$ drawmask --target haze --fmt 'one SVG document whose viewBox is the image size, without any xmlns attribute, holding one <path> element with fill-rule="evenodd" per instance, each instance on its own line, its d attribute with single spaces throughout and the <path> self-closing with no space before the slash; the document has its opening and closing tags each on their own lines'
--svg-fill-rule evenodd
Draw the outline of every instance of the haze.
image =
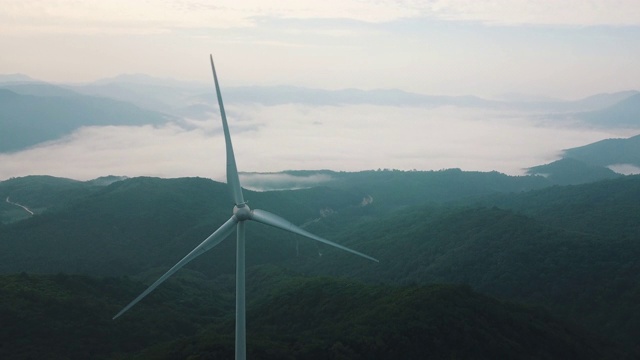
<svg viewBox="0 0 640 360">
<path fill-rule="evenodd" d="M 495 170 L 514 175 L 523 174 L 523 168 L 550 162 L 558 158 L 560 149 L 583 145 L 600 139 L 635 134 L 633 130 L 604 130 L 567 127 L 538 122 L 519 114 L 506 115 L 502 112 L 444 107 L 434 109 L 364 105 L 338 106 L 315 106 L 293 105 L 255 106 L 227 106 L 239 171 L 264 172 L 286 170 L 306 170 L 329 169 L 339 171 L 353 171 L 385 168 L 407 170 L 436 170 L 456 167 L 466 170 L 490 171 Z M 224 181 L 224 140 L 220 127 L 219 115 L 212 114 L 210 121 L 189 120 L 157 127 L 152 126 L 128 127 L 122 126 L 86 127 L 63 139 L 12 154 L 0 154 L 0 179 L 31 174 L 45 174 L 86 180 L 109 174 L 133 176 L 152 176 L 167 177 L 200 176 Z"/>
<path fill-rule="evenodd" d="M 495 1 L 489 3 L 461 1 L 326 1 L 322 2 L 202 1 L 22 1 L 2 0 L 0 18 L 0 73 L 22 73 L 51 83 L 87 82 L 124 73 L 143 73 L 158 77 L 211 83 L 208 53 L 213 53 L 223 88 L 241 85 L 292 85 L 326 89 L 396 89 L 434 95 L 476 95 L 488 98 L 546 98 L 575 99 L 599 93 L 640 88 L 640 7 L 636 1 Z M 380 168 L 428 170 L 455 167 L 467 170 L 496 170 L 512 174 L 522 173 L 522 168 L 556 160 L 559 150 L 607 138 L 635 135 L 634 130 L 600 130 L 541 123 L 521 114 L 450 108 L 430 109 L 365 105 L 340 107 L 291 105 L 267 106 L 232 106 L 230 119 L 240 171 L 276 171 L 290 169 L 327 169 L 351 171 Z M 208 122 L 185 120 L 163 126 L 85 128 L 60 141 L 13 154 L 0 154 L 0 179 L 36 173 L 86 179 L 104 175 L 202 176 L 220 178 L 224 170 L 224 149 L 217 114 Z"/>
<path fill-rule="evenodd" d="M 450 1 L 385 1 L 334 0 L 321 2 L 301 1 L 229 1 L 164 0 L 137 2 L 118 0 L 56 1 L 2 0 L 0 18 L 0 68 L 3 73 L 23 73 L 45 81 L 83 82 L 125 73 L 143 73 L 155 76 L 208 82 L 211 76 L 203 59 L 212 52 L 228 86 L 276 84 L 299 85 L 320 88 L 395 88 L 429 94 L 472 94 L 486 97 L 515 92 L 564 98 L 578 98 L 596 93 L 635 89 L 640 82 L 640 41 L 640 7 L 636 0 L 566 1 L 522 1 L 504 0 L 488 2 Z"/>
</svg>

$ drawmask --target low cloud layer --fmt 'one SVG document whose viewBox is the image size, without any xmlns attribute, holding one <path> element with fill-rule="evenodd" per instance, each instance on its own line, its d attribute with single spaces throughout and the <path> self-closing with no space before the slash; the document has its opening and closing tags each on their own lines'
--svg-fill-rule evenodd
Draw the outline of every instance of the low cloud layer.
<svg viewBox="0 0 640 360">
<path fill-rule="evenodd" d="M 266 189 L 271 190 L 298 189 L 307 188 L 330 181 L 333 178 L 328 174 L 293 175 L 286 173 L 240 173 L 240 180 L 243 186 L 248 189 L 261 191 Z"/>
<path fill-rule="evenodd" d="M 431 170 L 458 168 L 465 170 L 490 171 L 495 170 L 513 175 L 524 174 L 522 169 L 556 160 L 563 149 L 579 146 L 607 138 L 632 136 L 638 132 L 631 130 L 607 130 L 584 129 L 531 120 L 524 115 L 445 107 L 434 109 L 364 105 L 346 106 L 328 106 L 281 105 L 277 106 L 229 106 L 231 130 L 239 170 L 245 172 L 275 172 L 285 170 L 318 170 L 355 171 L 372 169 Z M 218 115 L 212 115 L 211 121 L 188 121 L 161 126 L 121 127 L 112 126 L 82 128 L 66 138 L 12 154 L 0 154 L 0 180 L 35 174 L 44 174 L 83 180 L 109 175 L 175 177 L 200 176 L 223 181 L 225 168 L 224 142 Z"/>
</svg>

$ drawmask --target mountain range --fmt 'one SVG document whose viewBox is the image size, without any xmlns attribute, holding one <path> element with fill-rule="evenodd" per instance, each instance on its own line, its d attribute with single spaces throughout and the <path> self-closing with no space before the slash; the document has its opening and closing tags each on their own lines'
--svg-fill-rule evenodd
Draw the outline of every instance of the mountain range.
<svg viewBox="0 0 640 360">
<path fill-rule="evenodd" d="M 554 349 L 545 358 L 622 357 L 639 352 L 635 339 L 640 336 L 638 298 L 638 241 L 640 176 L 625 176 L 578 185 L 562 186 L 524 181 L 538 177 L 508 177 L 498 173 L 448 172 L 411 172 L 389 171 L 327 174 L 336 178 L 322 186 L 296 190 L 245 193 L 250 202 L 271 208 L 313 232 L 381 259 L 378 266 L 271 229 L 248 227 L 252 241 L 247 244 L 247 260 L 253 270 L 249 279 L 255 299 L 250 308 L 256 342 L 250 348 L 265 358 L 321 356 L 331 353 L 357 358 L 392 358 L 398 355 L 397 343 L 425 345 L 406 352 L 442 351 L 440 357 L 453 357 L 454 342 L 462 341 L 459 357 L 472 358 L 475 353 L 464 350 L 483 344 L 480 358 L 536 356 L 534 348 Z M 64 278 L 47 278 L 48 274 L 77 274 L 75 290 L 57 290 L 81 297 L 89 310 L 101 303 L 96 290 L 109 284 L 112 293 L 123 286 L 132 295 L 145 285 L 89 278 L 129 276 L 145 283 L 153 280 L 227 217 L 229 202 L 226 186 L 206 179 L 108 178 L 90 183 L 50 177 L 23 177 L 0 182 L 0 195 L 12 201 L 3 203 L 0 230 L 0 272 L 6 274 L 28 273 L 37 282 L 49 282 L 46 288 L 33 289 L 43 301 L 55 301 L 50 290 L 66 286 Z M 190 310 L 219 315 L 231 307 L 234 269 L 233 241 L 226 241 L 188 266 L 178 288 L 170 288 L 147 306 L 171 306 L 177 319 Z M 232 318 L 224 316 L 208 325 L 197 319 L 183 324 L 185 340 L 146 340 L 130 352 L 151 358 L 170 353 L 179 358 L 195 352 L 225 354 L 233 348 L 233 340 L 219 336 L 232 327 Z M 189 310 L 180 308 L 184 293 L 213 290 L 214 297 Z M 388 306 L 404 303 L 425 315 L 404 314 Z M 388 334 L 375 331 L 378 321 L 394 329 Z M 528 310 L 513 308 L 504 301 L 527 304 Z M 96 331 L 114 326 L 99 321 Z M 415 327 L 401 318 L 416 316 Z M 454 284 L 454 288 L 430 287 L 441 283 Z M 425 337 L 401 339 L 411 332 Z M 32 215 L 14 204 L 22 205 L 36 213 Z M 10 317 L 30 316 L 12 311 Z M 21 293 L 10 293 L 17 299 L 25 299 Z M 8 278 L 15 287 L 20 278 Z M 150 313 L 143 310 L 133 321 Z M 502 327 L 506 322 L 520 330 Z M 335 277 L 350 277 L 345 283 Z M 81 290 L 90 282 L 92 290 Z M 111 303 L 104 311 L 118 307 Z M 545 336 L 537 340 L 533 333 Z"/>
<path fill-rule="evenodd" d="M 640 358 L 640 263 L 640 203 L 640 175 L 621 175 L 620 166 L 640 169 L 639 135 L 624 139 L 607 139 L 562 151 L 560 160 L 527 169 L 527 176 L 445 169 L 437 171 L 376 170 L 353 172 L 296 170 L 274 173 L 241 173 L 246 198 L 321 236 L 380 259 L 376 265 L 275 229 L 248 226 L 248 355 L 255 359 L 420 359 L 425 357 L 475 359 L 629 359 Z M 220 225 L 233 205 L 226 185 L 206 178 L 170 178 L 110 176 L 84 181 L 48 176 L 29 176 L 0 180 L 0 358 L 127 359 L 229 358 L 233 355 L 234 242 L 231 238 L 185 267 L 123 319 L 111 321 L 113 314 Z M 83 126 L 153 126 L 205 116 L 213 110 L 209 86 L 128 74 L 87 84 L 47 84 L 19 74 L 0 76 L 0 153 L 13 152 L 64 138 Z M 298 104 L 340 106 L 350 104 L 429 107 L 449 106 L 522 111 L 552 121 L 573 121 L 596 128 L 638 128 L 640 104 L 637 91 L 601 94 L 575 101 L 545 99 L 500 101 L 468 96 L 431 96 L 395 90 L 324 90 L 279 86 L 229 88 L 224 97 L 229 104 Z"/>
<path fill-rule="evenodd" d="M 15 152 L 48 141 L 56 140 L 69 135 L 75 130 L 85 126 L 110 126 L 156 124 L 167 122 L 172 117 L 142 108 L 130 103 L 106 98 L 93 97 L 77 94 L 72 91 L 46 84 L 21 84 L 0 88 L 0 126 L 3 130 L 0 134 L 0 152 Z"/>
<path fill-rule="evenodd" d="M 43 142 L 59 139 L 82 126 L 111 125 L 156 125 L 185 118 L 200 119 L 209 117 L 215 110 L 209 85 L 197 83 L 155 78 L 139 74 L 122 75 L 85 84 L 52 84 L 35 80 L 24 74 L 0 75 L 0 124 L 4 130 L 0 139 L 0 152 L 18 151 Z M 254 86 L 250 87 L 230 87 L 225 89 L 225 100 L 230 104 L 261 104 L 267 106 L 287 104 L 303 104 L 315 106 L 335 106 L 365 104 L 384 106 L 440 107 L 447 106 L 527 112 L 554 121 L 578 121 L 588 125 L 606 128 L 638 127 L 638 116 L 640 112 L 640 94 L 636 91 L 625 91 L 609 94 L 599 94 L 578 100 L 512 101 L 483 99 L 475 96 L 449 96 L 417 94 L 395 89 L 362 90 L 358 89 L 326 90 L 286 86 Z"/>
</svg>

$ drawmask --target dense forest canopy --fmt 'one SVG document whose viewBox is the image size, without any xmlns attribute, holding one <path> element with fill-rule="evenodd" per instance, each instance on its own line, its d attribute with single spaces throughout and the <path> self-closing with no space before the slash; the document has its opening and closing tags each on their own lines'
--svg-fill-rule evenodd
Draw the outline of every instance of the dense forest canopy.
<svg viewBox="0 0 640 360">
<path fill-rule="evenodd" d="M 319 187 L 290 191 L 246 192 L 246 197 L 315 233 L 380 259 L 378 265 L 270 228 L 248 226 L 249 353 L 255 358 L 398 358 L 418 358 L 428 352 L 435 358 L 620 358 L 638 356 L 636 340 L 640 335 L 640 263 L 639 176 L 628 176 L 573 186 L 544 186 L 537 177 L 510 177 L 495 173 L 471 173 L 453 170 L 437 172 L 378 171 L 358 173 L 331 173 L 333 180 Z M 182 270 L 176 277 L 119 321 L 110 320 L 117 310 L 226 220 L 231 203 L 225 185 L 205 179 L 107 178 L 89 183 L 50 177 L 25 177 L 0 182 L 0 194 L 15 204 L 5 201 L 0 208 L 0 260 L 2 302 L 0 319 L 6 326 L 0 351 L 15 358 L 37 357 L 48 351 L 50 358 L 182 358 L 197 354 L 203 358 L 224 358 L 233 353 L 234 241 L 232 237 Z M 63 345 L 70 339 L 85 339 L 73 351 Z M 14 203 L 33 209 L 33 216 Z"/>
</svg>

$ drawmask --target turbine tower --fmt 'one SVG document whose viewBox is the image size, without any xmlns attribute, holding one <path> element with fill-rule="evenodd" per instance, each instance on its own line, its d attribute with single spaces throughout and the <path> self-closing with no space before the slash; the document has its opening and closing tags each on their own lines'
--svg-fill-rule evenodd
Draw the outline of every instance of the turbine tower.
<svg viewBox="0 0 640 360">
<path fill-rule="evenodd" d="M 236 300 L 235 359 L 240 360 L 246 359 L 246 323 L 245 300 L 245 221 L 251 220 L 268 225 L 318 241 L 368 259 L 377 262 L 375 258 L 322 238 L 306 231 L 281 217 L 263 210 L 256 209 L 251 210 L 244 199 L 237 169 L 229 130 L 217 76 L 212 56 L 210 55 L 211 64 L 224 133 L 226 148 L 226 173 L 227 181 L 234 203 L 233 216 L 157 280 L 112 318 L 115 320 L 145 297 L 168 278 L 189 262 L 212 248 L 228 237 L 235 229 L 237 237 L 236 264 Z"/>
</svg>

